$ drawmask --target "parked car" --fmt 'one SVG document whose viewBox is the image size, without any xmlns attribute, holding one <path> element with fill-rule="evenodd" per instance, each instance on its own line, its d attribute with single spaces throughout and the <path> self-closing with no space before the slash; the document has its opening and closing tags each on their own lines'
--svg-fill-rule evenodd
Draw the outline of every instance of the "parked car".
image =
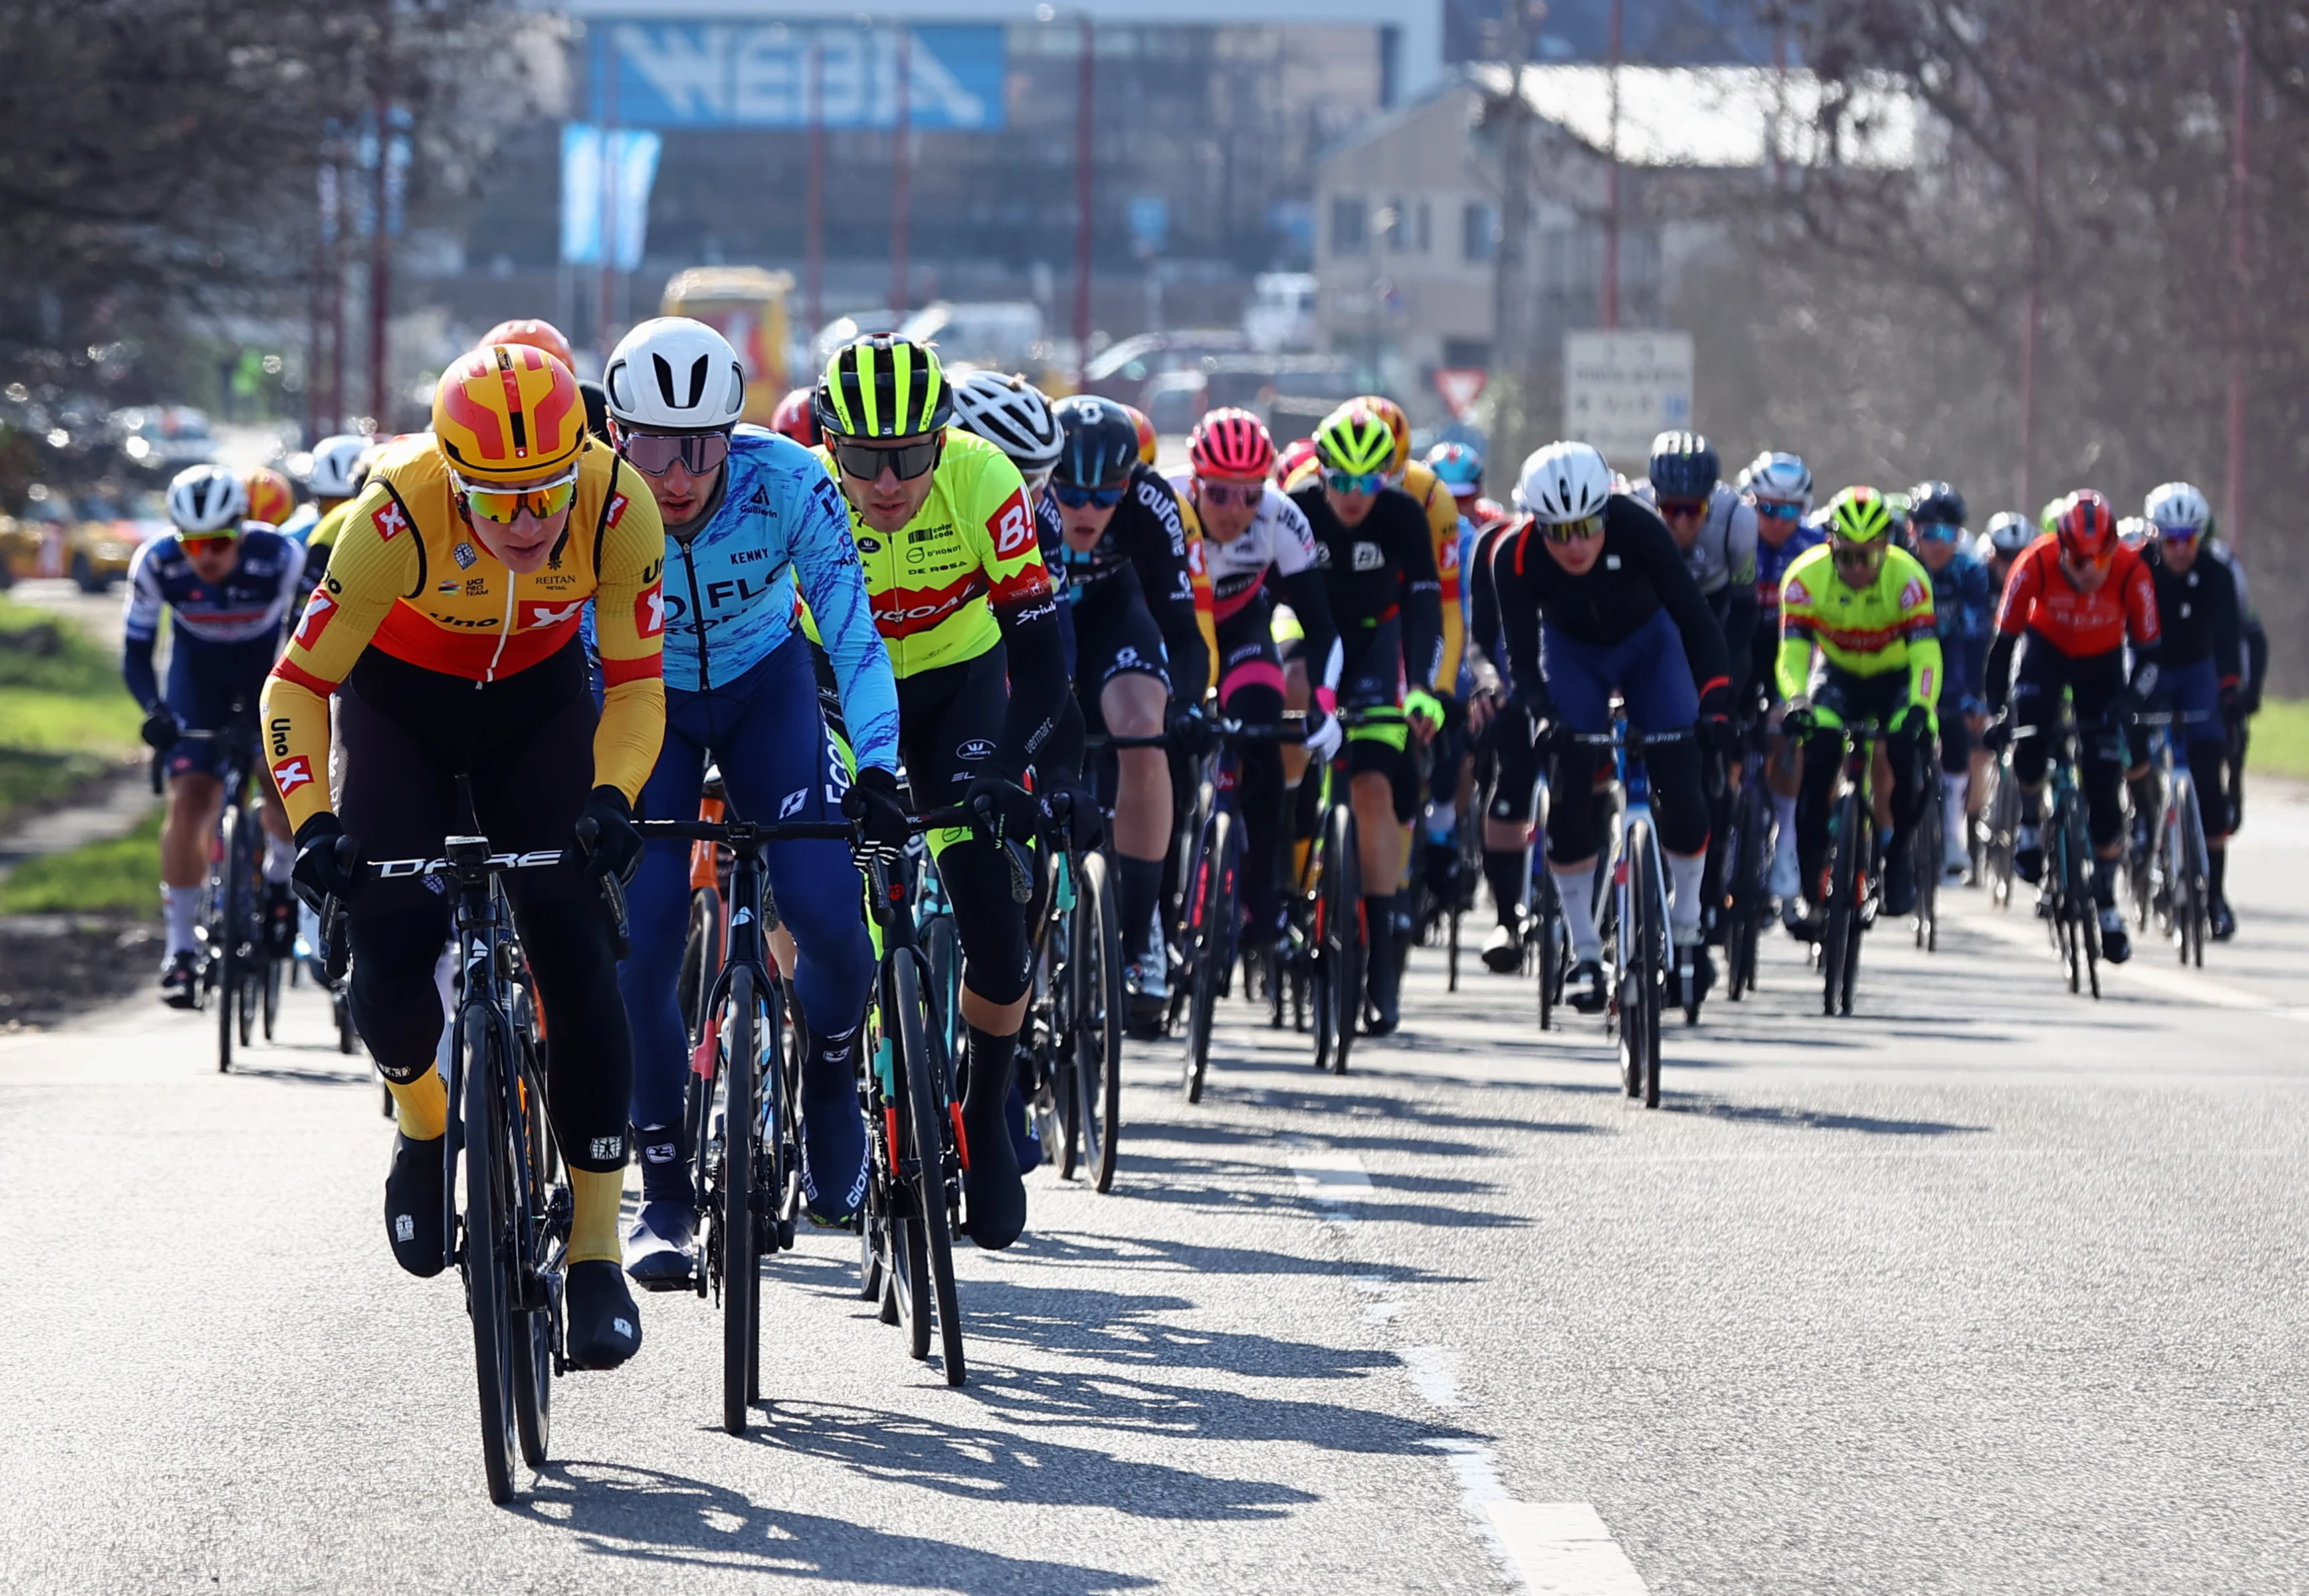
<svg viewBox="0 0 2309 1596">
<path fill-rule="evenodd" d="M 142 543 L 168 531 L 164 501 L 158 490 L 108 488 L 81 496 L 77 501 L 37 484 L 22 514 L 0 517 L 0 586 L 23 579 L 69 577 L 86 593 L 100 594 L 123 579 Z"/>
<path fill-rule="evenodd" d="M 1085 367 L 1083 391 L 1146 410 L 1150 383 L 1164 374 L 1191 368 L 1206 357 L 1241 353 L 1250 349 L 1246 334 L 1235 329 L 1188 329 L 1172 332 L 1143 333 L 1119 341 L 1091 358 Z"/>
<path fill-rule="evenodd" d="M 1281 440 L 1311 431 L 1312 421 L 1359 391 L 1353 363 L 1344 357 L 1315 355 L 1241 354 L 1206 356 L 1192 366 L 1158 375 L 1146 384 L 1145 409 L 1160 434 L 1187 432 L 1207 410 L 1225 407 L 1245 408 L 1261 415 Z"/>
<path fill-rule="evenodd" d="M 213 461 L 220 444 L 206 416 L 201 411 L 185 405 L 131 409 L 115 411 L 109 421 L 127 467 L 167 478 L 186 465 Z"/>
</svg>

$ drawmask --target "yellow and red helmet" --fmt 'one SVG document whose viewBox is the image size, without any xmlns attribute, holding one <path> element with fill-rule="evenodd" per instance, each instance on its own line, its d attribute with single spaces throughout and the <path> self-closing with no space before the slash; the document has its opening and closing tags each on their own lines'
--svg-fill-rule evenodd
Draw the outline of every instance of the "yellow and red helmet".
<svg viewBox="0 0 2309 1596">
<path fill-rule="evenodd" d="M 244 479 L 248 502 L 246 519 L 278 526 L 286 521 L 295 510 L 295 495 L 291 484 L 282 473 L 269 467 L 259 466 L 249 470 Z"/>
<path fill-rule="evenodd" d="M 484 335 L 476 347 L 501 344 L 526 345 L 545 350 L 574 372 L 575 364 L 574 351 L 566 338 L 550 323 L 532 318 L 506 320 L 499 324 Z"/>
<path fill-rule="evenodd" d="M 473 482 L 518 482 L 540 479 L 573 462 L 586 441 L 585 411 L 577 381 L 567 366 L 532 344 L 497 344 L 478 349 L 459 358 L 439 377 L 432 408 L 432 428 L 444 456 L 460 477 Z"/>
<path fill-rule="evenodd" d="M 1408 462 L 1411 449 L 1411 430 L 1406 414 L 1397 403 L 1383 395 L 1365 394 L 1349 401 L 1370 411 L 1385 422 L 1394 439 L 1393 462 L 1389 469 L 1390 474 L 1400 477 Z"/>
<path fill-rule="evenodd" d="M 1159 448 L 1158 436 L 1150 418 L 1135 407 L 1125 404 L 1120 406 L 1131 421 L 1137 438 L 1139 460 L 1149 467 L 1155 465 Z"/>
</svg>

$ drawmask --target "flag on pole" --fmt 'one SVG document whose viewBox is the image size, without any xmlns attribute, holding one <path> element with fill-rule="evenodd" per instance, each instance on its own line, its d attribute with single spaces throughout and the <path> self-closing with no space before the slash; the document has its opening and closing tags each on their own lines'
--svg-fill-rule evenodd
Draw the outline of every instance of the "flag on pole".
<svg viewBox="0 0 2309 1596">
<path fill-rule="evenodd" d="M 620 272 L 638 270 L 645 245 L 648 203 L 662 147 L 662 136 L 653 131 L 620 128 L 606 130 L 583 122 L 564 125 L 562 142 L 561 259 L 566 264 L 599 264 L 603 261 L 603 235 L 609 235 L 610 263 Z"/>
</svg>

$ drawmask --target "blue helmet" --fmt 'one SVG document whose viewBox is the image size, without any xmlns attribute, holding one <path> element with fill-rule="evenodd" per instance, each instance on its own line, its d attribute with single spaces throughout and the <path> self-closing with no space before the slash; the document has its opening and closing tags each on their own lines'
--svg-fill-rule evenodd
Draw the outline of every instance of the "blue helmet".
<svg viewBox="0 0 2309 1596">
<path fill-rule="evenodd" d="M 1425 462 L 1436 476 L 1457 498 L 1480 494 L 1484 463 L 1482 453 L 1471 445 L 1456 441 L 1436 444 L 1427 454 Z"/>
<path fill-rule="evenodd" d="M 1703 436 L 1686 431 L 1663 432 L 1653 440 L 1647 463 L 1647 475 L 1656 500 L 1703 501 L 1708 497 L 1720 477 L 1720 462 L 1716 450 Z"/>
</svg>

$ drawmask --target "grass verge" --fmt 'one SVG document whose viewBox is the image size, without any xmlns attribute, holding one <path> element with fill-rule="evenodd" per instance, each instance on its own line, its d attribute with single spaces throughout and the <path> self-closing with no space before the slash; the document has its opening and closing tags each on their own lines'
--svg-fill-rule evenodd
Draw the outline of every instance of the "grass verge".
<svg viewBox="0 0 2309 1596">
<path fill-rule="evenodd" d="M 30 606 L 0 598 L 0 825 L 24 810 L 56 802 L 136 749 L 142 717 L 121 682 L 116 660 L 65 619 Z"/>
<path fill-rule="evenodd" d="M 158 839 L 162 815 L 157 809 L 134 832 L 125 836 L 23 861 L 0 884 L 0 913 L 70 911 L 148 916 L 158 914 L 160 868 Z"/>
<path fill-rule="evenodd" d="M 2250 772 L 2309 779 L 2309 700 L 2265 700 L 2261 710 L 2252 720 L 2247 762 Z"/>
</svg>

